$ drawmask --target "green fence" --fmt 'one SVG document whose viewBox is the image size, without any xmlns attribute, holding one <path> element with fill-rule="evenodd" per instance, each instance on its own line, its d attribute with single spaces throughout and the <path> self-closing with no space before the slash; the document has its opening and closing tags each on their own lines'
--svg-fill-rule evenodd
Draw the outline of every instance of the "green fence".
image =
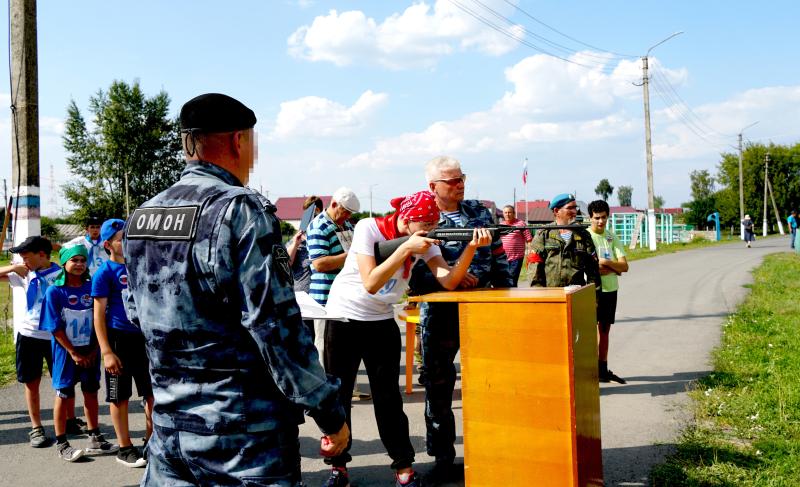
<svg viewBox="0 0 800 487">
<path fill-rule="evenodd" d="M 649 229 L 648 220 L 644 213 L 613 213 L 610 218 L 610 228 L 618 237 L 623 244 L 630 245 L 634 235 L 637 231 L 638 226 L 638 237 L 637 246 L 642 247 L 647 246 L 649 241 Z M 673 215 L 656 213 L 656 238 L 657 242 L 672 243 L 685 240 L 690 229 L 685 225 L 675 225 Z"/>
</svg>

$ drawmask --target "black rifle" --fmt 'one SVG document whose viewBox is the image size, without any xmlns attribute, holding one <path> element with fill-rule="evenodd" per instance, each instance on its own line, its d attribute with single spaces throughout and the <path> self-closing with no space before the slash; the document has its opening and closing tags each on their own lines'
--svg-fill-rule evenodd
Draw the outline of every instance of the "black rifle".
<svg viewBox="0 0 800 487">
<path fill-rule="evenodd" d="M 490 232 L 493 241 L 502 236 L 516 231 L 531 230 L 554 229 L 587 229 L 586 225 L 575 223 L 565 225 L 556 225 L 546 224 L 519 226 L 501 225 L 482 227 Z M 428 238 L 439 240 L 444 242 L 453 241 L 457 241 L 468 242 L 472 240 L 475 228 L 437 228 L 424 235 Z M 374 255 L 377 266 L 382 263 L 411 237 L 405 236 L 396 239 L 374 243 Z"/>
</svg>

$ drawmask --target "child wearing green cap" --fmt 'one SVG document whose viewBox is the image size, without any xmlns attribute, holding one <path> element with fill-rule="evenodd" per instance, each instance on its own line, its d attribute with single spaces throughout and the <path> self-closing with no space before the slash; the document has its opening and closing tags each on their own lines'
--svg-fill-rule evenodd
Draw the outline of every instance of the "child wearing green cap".
<svg viewBox="0 0 800 487">
<path fill-rule="evenodd" d="M 85 451 L 89 453 L 115 453 L 118 448 L 105 440 L 98 427 L 98 393 L 100 376 L 97 340 L 93 331 L 91 287 L 87 265 L 88 252 L 84 246 L 63 247 L 59 253 L 63 268 L 53 283 L 47 290 L 44 297 L 39 328 L 52 333 L 52 351 L 53 357 L 52 380 L 56 395 L 53 412 L 58 457 L 71 463 L 84 455 L 84 450 L 73 448 L 66 439 L 66 421 L 67 411 L 74 406 L 76 384 L 80 382 L 84 400 L 84 408 L 88 424 L 89 444 Z"/>
</svg>

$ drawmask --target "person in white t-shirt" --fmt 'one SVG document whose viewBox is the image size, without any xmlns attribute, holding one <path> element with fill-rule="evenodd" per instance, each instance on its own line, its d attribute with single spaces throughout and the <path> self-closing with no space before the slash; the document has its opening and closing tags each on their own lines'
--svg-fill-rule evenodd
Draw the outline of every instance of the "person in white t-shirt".
<svg viewBox="0 0 800 487">
<path fill-rule="evenodd" d="M 491 244 L 491 235 L 486 229 L 476 229 L 473 238 L 457 263 L 451 268 L 442 257 L 437 241 L 424 235 L 437 226 L 439 214 L 434 195 L 426 190 L 406 197 L 393 199 L 391 204 L 398 211 L 385 217 L 360 220 L 355 227 L 351 247 L 342 269 L 332 284 L 326 307 L 328 315 L 344 317 L 349 321 L 329 322 L 325 334 L 325 368 L 328 373 L 341 380 L 340 392 L 352 390 L 360 363 L 363 359 L 369 380 L 380 437 L 391 459 L 398 486 L 418 486 L 420 481 L 413 469 L 414 450 L 409 439 L 408 420 L 404 413 L 398 382 L 401 345 L 399 326 L 395 323 L 393 305 L 400 302 L 407 289 L 412 265 L 416 259 L 423 259 L 444 288 L 454 290 L 465 275 L 477 248 Z M 324 460 L 333 467 L 328 485 L 348 485 L 347 463 L 351 460 L 349 446 L 341 455 Z M 374 254 L 375 243 L 410 236 L 394 253 L 378 266 Z M 340 400 L 346 411 L 349 426 L 351 399 L 349 393 L 340 393 Z"/>
</svg>

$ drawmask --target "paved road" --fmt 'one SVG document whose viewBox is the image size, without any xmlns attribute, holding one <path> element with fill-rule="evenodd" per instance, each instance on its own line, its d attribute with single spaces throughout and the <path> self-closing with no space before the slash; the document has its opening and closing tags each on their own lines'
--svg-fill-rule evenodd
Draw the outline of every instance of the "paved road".
<svg viewBox="0 0 800 487">
<path fill-rule="evenodd" d="M 664 458 L 688 418 L 686 389 L 690 382 L 709 371 L 708 354 L 718 342 L 721 321 L 744 297 L 751 270 L 758 265 L 765 254 L 785 250 L 785 238 L 757 241 L 757 247 L 748 250 L 738 243 L 662 256 L 631 263 L 631 272 L 622 279 L 617 322 L 612 332 L 610 366 L 619 375 L 629 379 L 628 385 L 602 385 L 601 390 L 601 408 L 604 470 L 607 485 L 634 486 L 647 485 L 647 474 L 652 464 Z M 138 484 L 142 470 L 121 467 L 110 457 L 94 457 L 81 464 L 67 464 L 57 460 L 54 448 L 35 450 L 27 446 L 28 421 L 21 388 L 15 384 L 0 390 L 0 485 L 30 486 L 47 485 L 75 485 L 114 486 Z M 354 461 L 350 469 L 354 487 L 391 486 L 393 482 L 388 459 L 378 438 L 370 401 L 354 403 Z M 329 472 L 317 455 L 319 433 L 312 421 L 301 428 L 304 481 L 310 486 L 321 485 Z M 405 397 L 405 410 L 411 421 L 411 437 L 417 452 L 417 468 L 424 472 L 432 466 L 432 459 L 424 453 L 423 392 L 416 386 L 414 393 Z M 52 433 L 51 393 L 48 385 L 43 385 L 45 427 Z M 141 406 L 132 405 L 132 430 L 137 438 L 142 436 L 143 426 Z M 102 405 L 101 420 L 109 437 L 113 437 L 107 406 Z M 461 404 L 457 389 L 454 406 L 457 419 L 461 417 Z M 358 378 L 362 388 L 367 389 L 364 371 Z M 79 447 L 87 440 L 77 437 L 71 442 Z M 459 430 L 458 455 L 464 453 Z"/>
</svg>

